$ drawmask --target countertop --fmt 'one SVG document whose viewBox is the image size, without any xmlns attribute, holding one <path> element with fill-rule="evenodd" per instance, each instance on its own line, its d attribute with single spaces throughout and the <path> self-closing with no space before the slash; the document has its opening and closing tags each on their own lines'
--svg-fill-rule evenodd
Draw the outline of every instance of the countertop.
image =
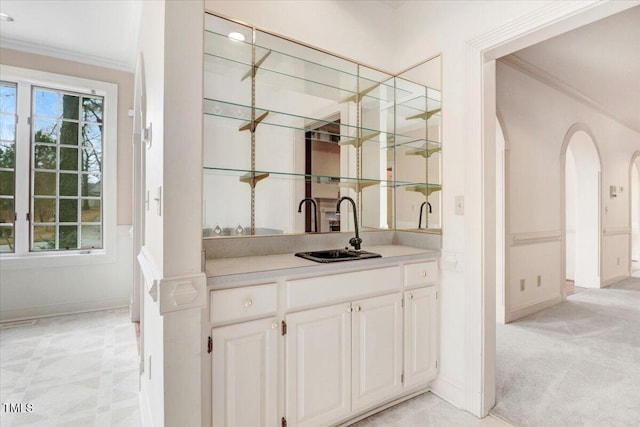
<svg viewBox="0 0 640 427">
<path fill-rule="evenodd" d="M 400 245 L 381 245 L 377 246 L 367 246 L 364 250 L 380 254 L 383 258 L 378 258 L 330 263 L 318 263 L 295 256 L 294 253 L 214 259 L 206 259 L 206 271 L 208 287 L 217 287 L 234 283 L 257 281 L 285 276 L 301 276 L 313 274 L 331 274 L 336 272 L 362 269 L 368 267 L 373 268 L 391 263 L 402 262 L 423 259 L 436 259 L 439 255 L 440 251 Z"/>
</svg>

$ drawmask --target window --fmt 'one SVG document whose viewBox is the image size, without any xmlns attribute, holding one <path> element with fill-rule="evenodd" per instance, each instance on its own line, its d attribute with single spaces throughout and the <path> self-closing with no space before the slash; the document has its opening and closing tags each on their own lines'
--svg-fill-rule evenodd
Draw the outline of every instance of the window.
<svg viewBox="0 0 640 427">
<path fill-rule="evenodd" d="M 31 251 L 54 250 L 91 249 L 102 248 L 101 197 L 103 98 L 47 89 L 34 86 L 31 119 L 32 126 L 31 197 L 31 232 L 30 247 Z"/>
<path fill-rule="evenodd" d="M 16 134 L 16 84 L 1 82 L 0 85 L 0 253 L 9 252 L 14 252 L 15 190 L 15 156 Z"/>
<path fill-rule="evenodd" d="M 116 114 L 117 90 L 113 84 L 11 67 L 1 66 L 0 99 L 0 252 L 4 260 L 59 255 L 73 256 L 93 254 L 104 255 L 115 246 L 115 208 Z"/>
</svg>

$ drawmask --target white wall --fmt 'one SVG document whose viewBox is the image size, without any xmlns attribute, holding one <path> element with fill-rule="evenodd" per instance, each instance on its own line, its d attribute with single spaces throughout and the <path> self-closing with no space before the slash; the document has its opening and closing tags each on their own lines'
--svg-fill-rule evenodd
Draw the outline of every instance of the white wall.
<svg viewBox="0 0 640 427">
<path fill-rule="evenodd" d="M 600 288 L 600 196 L 599 192 L 600 182 L 600 159 L 594 143 L 589 135 L 582 130 L 573 134 L 569 142 L 567 151 L 571 153 L 574 160 L 575 182 L 575 208 L 574 213 L 575 237 L 575 257 L 574 261 L 575 285 L 582 287 Z"/>
<path fill-rule="evenodd" d="M 502 115 L 505 127 L 510 139 L 510 160 L 508 201 L 510 214 L 509 220 L 511 251 L 529 253 L 510 260 L 507 286 L 512 297 L 509 302 L 510 318 L 514 319 L 544 306 L 560 301 L 562 281 L 561 264 L 555 262 L 561 258 L 562 216 L 561 191 L 562 147 L 570 129 L 576 124 L 590 132 L 601 156 L 602 166 L 602 265 L 601 280 L 605 285 L 628 274 L 628 219 L 628 193 L 622 193 L 615 199 L 608 199 L 608 185 L 624 185 L 632 153 L 640 147 L 640 135 L 597 111 L 503 62 L 497 62 L 497 106 Z M 543 240 L 549 249 L 541 253 L 537 249 Z M 525 279 L 525 291 L 520 290 L 520 279 Z M 537 287 L 537 275 L 542 277 L 541 287 Z M 587 178 L 578 176 L 579 181 Z M 576 242 L 576 246 L 584 243 Z"/>
<path fill-rule="evenodd" d="M 566 154 L 565 171 L 565 219 L 566 223 L 565 238 L 566 257 L 565 266 L 565 278 L 569 280 L 575 280 L 576 254 L 576 215 L 577 177 L 575 160 L 571 148 L 569 147 Z"/>
<path fill-rule="evenodd" d="M 129 232 L 131 221 L 131 150 L 132 121 L 127 112 L 132 107 L 133 89 L 133 74 L 91 65 L 7 49 L 0 49 L 0 64 L 114 83 L 118 86 L 117 173 L 117 216 L 116 259 L 108 263 L 61 267 L 34 267 L 27 269 L 7 269 L 0 260 L 0 321 L 55 315 L 129 305 L 132 283 L 132 244 Z"/>
</svg>

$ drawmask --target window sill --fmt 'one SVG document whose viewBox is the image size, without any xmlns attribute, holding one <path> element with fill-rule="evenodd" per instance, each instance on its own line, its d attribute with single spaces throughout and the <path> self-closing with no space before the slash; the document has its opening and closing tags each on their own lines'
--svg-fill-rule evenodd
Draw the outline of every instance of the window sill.
<svg viewBox="0 0 640 427">
<path fill-rule="evenodd" d="M 6 254 L 0 255 L 0 270 L 32 269 L 39 268 L 51 268 L 101 264 L 112 263 L 116 261 L 115 251 L 95 250 L 89 253 L 79 251 L 71 253 L 31 253 L 22 255 Z"/>
</svg>

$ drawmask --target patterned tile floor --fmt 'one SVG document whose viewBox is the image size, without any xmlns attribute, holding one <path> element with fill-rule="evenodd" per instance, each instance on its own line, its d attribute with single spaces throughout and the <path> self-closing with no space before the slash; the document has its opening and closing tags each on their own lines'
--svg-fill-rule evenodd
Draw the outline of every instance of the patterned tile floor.
<svg viewBox="0 0 640 427">
<path fill-rule="evenodd" d="M 134 325 L 130 322 L 127 309 L 112 310 L 40 319 L 36 324 L 11 327 L 4 325 L 0 328 L 0 421 L 1 427 L 18 426 L 61 427 L 115 426 L 132 427 L 140 426 L 138 390 L 138 358 Z M 24 412 L 19 413 L 9 412 L 10 404 L 22 403 Z M 27 403 L 32 410 L 28 412 Z"/>
</svg>

